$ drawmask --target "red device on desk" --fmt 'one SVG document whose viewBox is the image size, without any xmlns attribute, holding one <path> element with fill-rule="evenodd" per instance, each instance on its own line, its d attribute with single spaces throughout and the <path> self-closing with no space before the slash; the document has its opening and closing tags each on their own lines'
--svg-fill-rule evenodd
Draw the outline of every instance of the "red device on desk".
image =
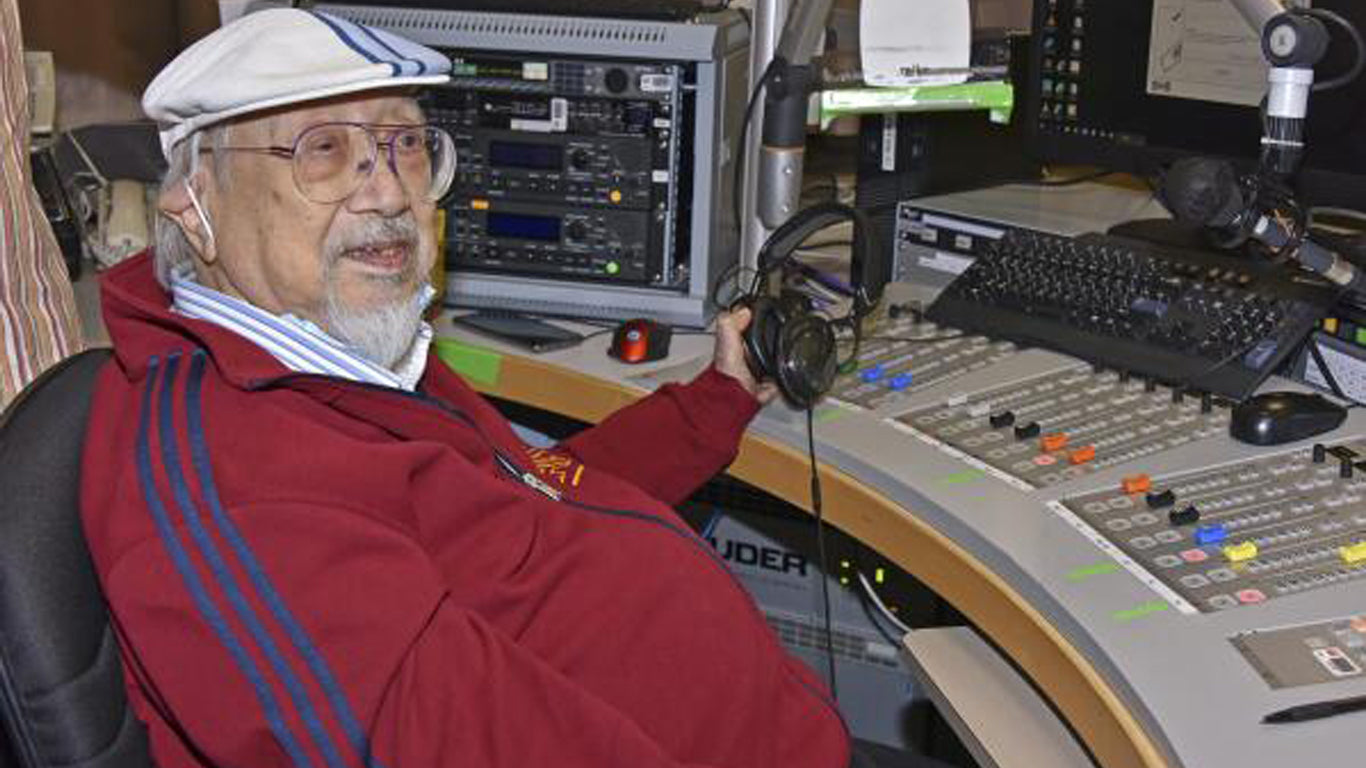
<svg viewBox="0 0 1366 768">
<path fill-rule="evenodd" d="M 641 363 L 655 361 L 667 356 L 672 333 L 671 327 L 665 324 L 642 318 L 623 321 L 614 331 L 611 345 L 608 351 L 609 355 L 625 363 Z"/>
</svg>

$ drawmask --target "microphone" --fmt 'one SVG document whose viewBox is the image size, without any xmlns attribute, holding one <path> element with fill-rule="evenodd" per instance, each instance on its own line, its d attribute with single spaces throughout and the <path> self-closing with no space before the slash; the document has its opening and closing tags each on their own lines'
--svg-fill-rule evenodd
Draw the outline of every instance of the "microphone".
<svg viewBox="0 0 1366 768">
<path fill-rule="evenodd" d="M 812 75 L 809 65 L 796 66 L 780 58 L 774 58 L 766 92 L 758 179 L 757 212 L 765 227 L 775 230 L 789 219 L 798 206 L 804 169 L 806 118 Z"/>
<path fill-rule="evenodd" d="M 1225 235 L 1240 231 L 1247 225 L 1247 218 L 1252 212 L 1244 199 L 1239 179 L 1230 163 L 1210 158 L 1195 157 L 1179 160 L 1163 175 L 1158 199 L 1178 220 L 1224 231 Z"/>
<path fill-rule="evenodd" d="M 803 174 L 807 107 L 815 76 L 811 64 L 813 53 L 835 0 L 795 0 L 775 48 L 771 63 L 765 73 L 766 88 L 757 192 L 757 214 L 766 228 L 777 229 L 795 212 L 799 201 Z"/>
<path fill-rule="evenodd" d="M 1336 284 L 1354 292 L 1366 292 L 1366 274 L 1346 259 L 1306 238 L 1299 238 L 1282 224 L 1280 218 L 1257 209 L 1255 192 L 1248 198 L 1243 194 L 1254 189 L 1252 181 L 1239 179 L 1229 162 L 1207 158 L 1188 158 L 1176 162 L 1162 179 L 1159 200 L 1178 220 L 1210 228 L 1220 235 L 1223 247 L 1233 247 L 1249 239 L 1257 240 L 1276 252 L 1295 246 L 1292 256 L 1300 265 Z"/>
<path fill-rule="evenodd" d="M 1329 38 L 1326 28 L 1317 18 L 1290 10 L 1273 17 L 1262 31 L 1262 49 L 1265 59 L 1272 65 L 1269 71 L 1264 134 L 1261 140 L 1263 152 L 1263 167 L 1283 178 L 1292 175 L 1298 167 L 1304 150 L 1304 127 L 1309 97 L 1314 85 L 1314 65 L 1322 59 L 1327 50 Z"/>
</svg>

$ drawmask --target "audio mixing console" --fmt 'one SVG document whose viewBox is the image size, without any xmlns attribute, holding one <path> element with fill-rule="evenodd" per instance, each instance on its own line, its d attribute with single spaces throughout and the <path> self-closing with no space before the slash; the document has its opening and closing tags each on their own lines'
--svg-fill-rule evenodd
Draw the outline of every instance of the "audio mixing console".
<svg viewBox="0 0 1366 768">
<path fill-rule="evenodd" d="M 1194 395 L 1114 372 L 1097 372 L 1084 364 L 1072 368 L 999 387 L 907 413 L 892 422 L 899 428 L 1022 489 L 1045 487 L 1227 431 L 1230 402 L 1206 395 Z"/>
<path fill-rule="evenodd" d="M 1273 689 L 1332 683 L 1366 675 L 1366 615 L 1351 615 L 1324 621 L 1243 632 L 1229 640 Z"/>
<path fill-rule="evenodd" d="M 1151 479 L 1139 475 L 1126 478 L 1120 487 L 1050 502 L 1050 507 L 1184 613 L 1223 610 L 1366 578 L 1366 460 L 1366 440 L 1334 445 L 1321 444 L 1215 468 Z"/>
<path fill-rule="evenodd" d="M 872 410 L 890 406 L 925 388 L 985 367 L 1016 353 L 1016 347 L 1012 342 L 987 339 L 983 336 L 967 334 L 907 315 L 880 323 L 874 337 L 864 342 L 857 360 L 857 370 L 840 377 L 830 396 L 845 403 Z"/>
</svg>

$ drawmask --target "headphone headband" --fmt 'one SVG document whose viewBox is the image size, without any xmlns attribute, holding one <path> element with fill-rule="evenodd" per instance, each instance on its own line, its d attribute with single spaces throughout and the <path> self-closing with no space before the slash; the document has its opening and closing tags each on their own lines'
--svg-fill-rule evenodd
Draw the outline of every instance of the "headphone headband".
<svg viewBox="0 0 1366 768">
<path fill-rule="evenodd" d="M 871 217 L 860 209 L 837 202 L 827 202 L 811 206 L 796 213 L 773 232 L 762 246 L 757 256 L 756 287 L 772 270 L 780 267 L 792 258 L 793 253 L 814 233 L 841 221 L 852 221 L 855 232 L 850 264 L 850 282 L 854 292 L 854 316 L 859 317 L 868 312 L 879 299 L 889 278 L 886 258 L 878 258 L 881 254 Z"/>
</svg>

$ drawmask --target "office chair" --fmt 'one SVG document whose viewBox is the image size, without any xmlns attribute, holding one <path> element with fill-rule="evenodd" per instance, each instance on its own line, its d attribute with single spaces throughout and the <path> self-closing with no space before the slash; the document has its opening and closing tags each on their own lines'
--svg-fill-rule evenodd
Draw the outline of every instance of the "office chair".
<svg viewBox="0 0 1366 768">
<path fill-rule="evenodd" d="M 46 372 L 27 387 L 0 417 L 0 724 L 0 768 L 152 768 L 145 728 L 127 701 L 117 645 L 83 534 L 78 505 L 81 452 L 95 376 L 111 353 L 100 348 L 71 357 Z"/>
</svg>

